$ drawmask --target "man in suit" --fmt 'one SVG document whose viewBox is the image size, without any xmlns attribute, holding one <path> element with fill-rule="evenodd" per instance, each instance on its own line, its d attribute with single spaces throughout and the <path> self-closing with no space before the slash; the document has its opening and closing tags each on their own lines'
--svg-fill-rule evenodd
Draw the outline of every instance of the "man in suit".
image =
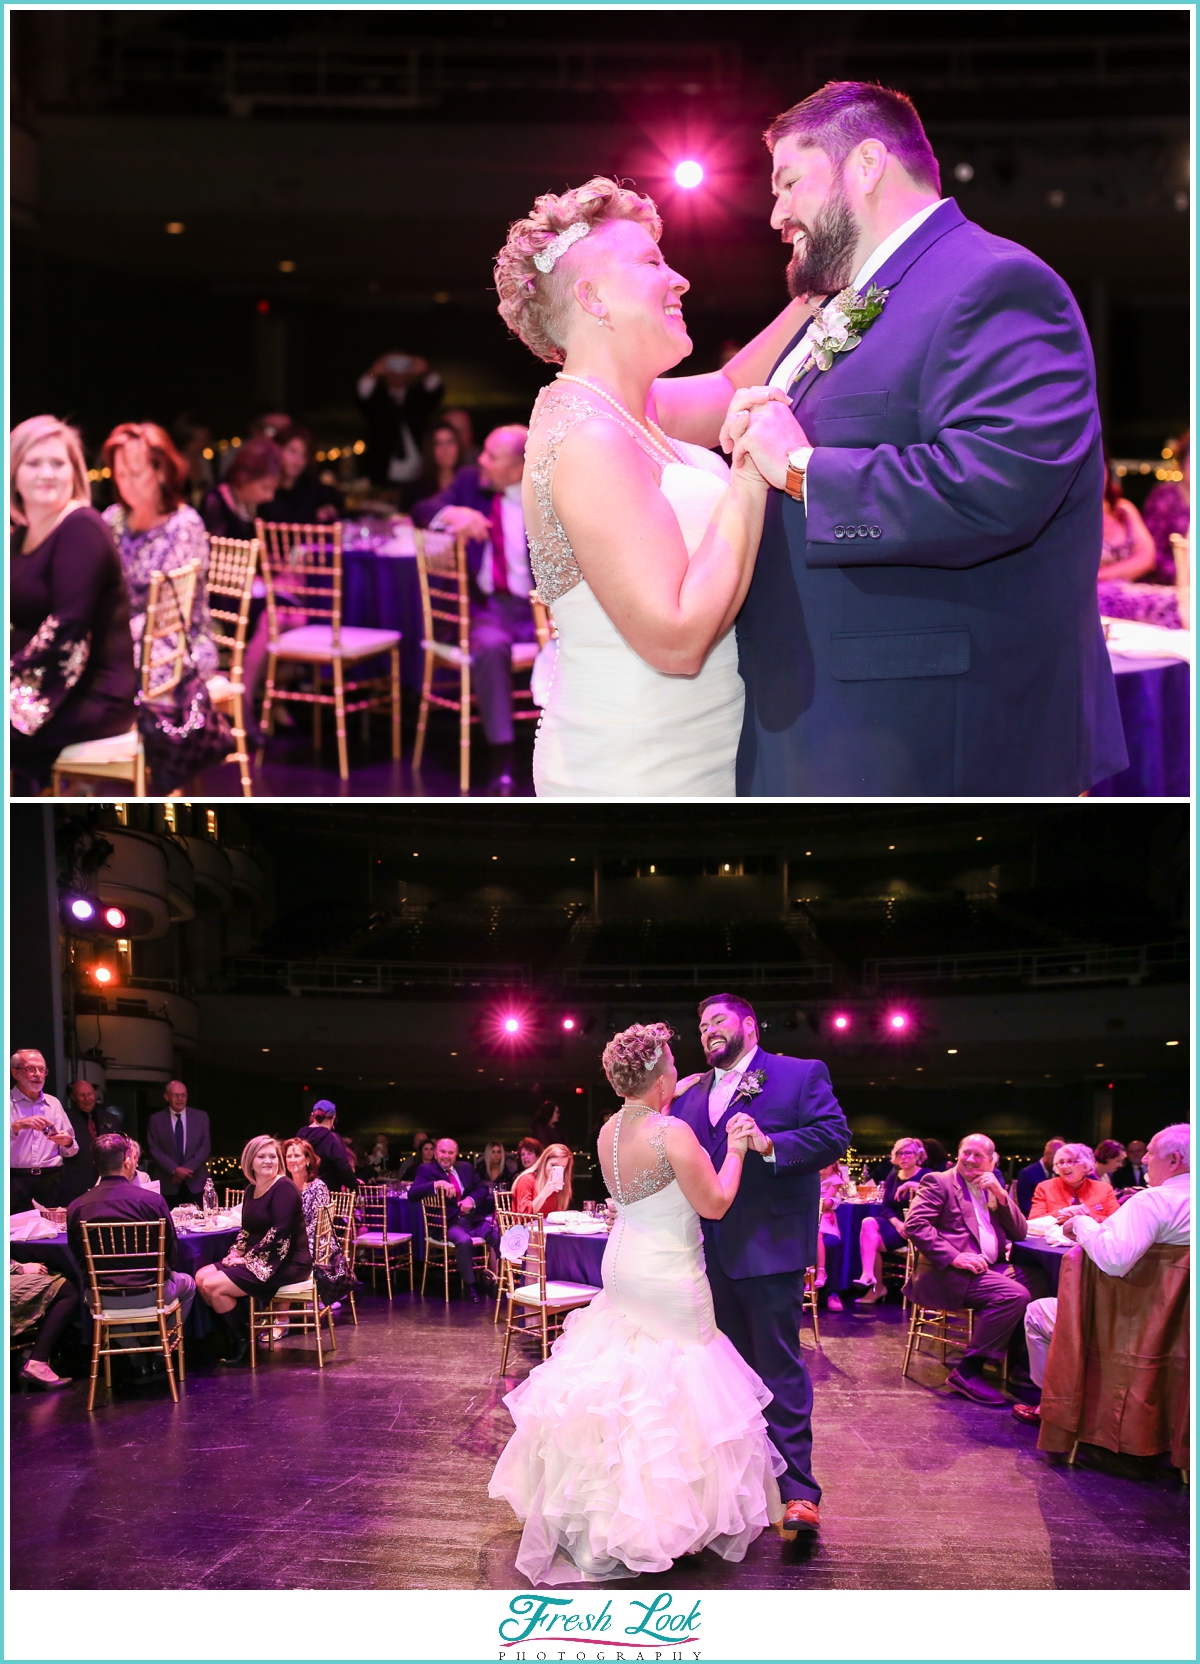
<svg viewBox="0 0 1200 1664">
<path fill-rule="evenodd" d="M 980 1134 L 965 1137 L 960 1143 L 956 1165 L 946 1172 L 926 1174 L 906 1215 L 906 1234 L 919 1251 L 916 1271 L 904 1290 L 915 1303 L 945 1310 L 969 1309 L 975 1313 L 971 1343 L 959 1364 L 948 1375 L 945 1385 L 974 1402 L 990 1406 L 1003 1406 L 1005 1395 L 981 1379 L 986 1361 L 1004 1357 L 1012 1331 L 1023 1318 L 1030 1292 L 1003 1263 L 1008 1243 L 1024 1239 L 1028 1231 L 1025 1215 L 1013 1202 L 994 1171 L 997 1150 L 991 1139 Z"/>
<path fill-rule="evenodd" d="M 1015 1180 L 1015 1197 L 1017 1206 L 1023 1214 L 1028 1215 L 1037 1185 L 1054 1177 L 1054 1158 L 1057 1151 L 1066 1141 L 1057 1136 L 1047 1141 L 1040 1160 L 1021 1169 Z"/>
<path fill-rule="evenodd" d="M 477 1304 L 481 1301 L 475 1280 L 472 1226 L 485 1212 L 489 1194 L 489 1185 L 468 1162 L 458 1160 L 458 1145 L 452 1137 L 437 1140 L 434 1160 L 423 1164 L 418 1171 L 410 1191 L 410 1197 L 418 1201 L 442 1191 L 446 1200 L 447 1236 L 455 1245 L 457 1266 L 465 1297 Z"/>
<path fill-rule="evenodd" d="M 336 1107 L 331 1100 L 317 1100 L 310 1113 L 310 1123 L 293 1135 L 310 1143 L 320 1159 L 319 1175 L 331 1191 L 342 1188 L 357 1191 L 358 1182 L 344 1143 L 335 1130 Z"/>
<path fill-rule="evenodd" d="M 147 1126 L 147 1142 L 152 1176 L 160 1182 L 161 1192 L 176 1205 L 200 1199 L 209 1176 L 206 1163 L 211 1152 L 210 1120 L 206 1113 L 188 1105 L 188 1089 L 181 1081 L 171 1081 L 164 1090 L 167 1108 L 150 1115 Z"/>
<path fill-rule="evenodd" d="M 1116 1190 L 1147 1187 L 1149 1182 L 1147 1165 L 1148 1145 L 1140 1139 L 1133 1139 L 1126 1144 L 1126 1161 L 1112 1176 L 1112 1184 Z"/>
<path fill-rule="evenodd" d="M 492 748 L 491 777 L 501 788 L 512 784 L 512 652 L 514 645 L 528 644 L 531 663 L 536 632 L 528 596 L 533 588 L 521 499 L 527 427 L 509 424 L 488 434 L 477 464 L 460 469 L 445 490 L 413 506 L 413 517 L 418 525 L 465 534 L 471 587 L 471 684 L 487 741 Z"/>
<path fill-rule="evenodd" d="M 1077 795 L 1126 766 L 1123 732 L 1096 600 L 1104 469 L 1092 354 L 1082 317 L 1066 283 L 1030 252 L 969 222 L 952 199 L 941 199 L 938 166 L 916 112 L 904 95 L 864 82 L 827 85 L 776 119 L 765 136 L 773 157 L 774 227 L 794 250 L 788 276 L 793 296 L 833 297 L 780 359 L 765 388 L 745 389 L 734 398 L 722 443 L 740 440 L 772 489 L 752 585 L 736 626 L 746 701 L 737 777 L 741 795 Z M 876 316 L 847 321 L 873 286 Z"/>
<path fill-rule="evenodd" d="M 92 1083 L 84 1078 L 71 1083 L 64 1108 L 73 1130 L 78 1149 L 74 1157 L 64 1159 L 61 1178 L 61 1205 L 65 1205 L 95 1185 L 96 1173 L 92 1160 L 92 1148 L 99 1135 L 121 1131 L 120 1113 L 98 1104 L 98 1095 Z"/>
<path fill-rule="evenodd" d="M 729 1121 L 735 1114 L 748 1113 L 754 1122 L 753 1153 L 747 1151 L 738 1194 L 723 1220 L 702 1222 L 707 1270 L 717 1324 L 770 1389 L 773 1401 L 764 1410 L 772 1441 L 788 1465 L 779 1482 L 786 1509 L 782 1530 L 790 1535 L 818 1530 L 821 1490 L 812 1473 L 812 1387 L 799 1345 L 805 1268 L 815 1264 L 821 1169 L 842 1156 L 851 1136 L 824 1063 L 770 1054 L 760 1049 L 754 1008 L 739 996 L 723 993 L 708 997 L 699 1007 L 700 1039 L 710 1068 L 676 1098 L 671 1111 L 691 1127 L 718 1170 L 725 1159 Z"/>
</svg>

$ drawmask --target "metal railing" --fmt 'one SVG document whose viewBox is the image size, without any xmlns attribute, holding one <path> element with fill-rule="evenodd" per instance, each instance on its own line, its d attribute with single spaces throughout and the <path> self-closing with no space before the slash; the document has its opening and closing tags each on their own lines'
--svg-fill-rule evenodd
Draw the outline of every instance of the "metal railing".
<svg viewBox="0 0 1200 1664">
<path fill-rule="evenodd" d="M 621 965 L 587 964 L 563 968 L 563 983 L 580 988 L 702 987 L 710 988 L 720 983 L 737 986 L 778 987 L 832 983 L 833 968 L 831 964 L 780 963 L 749 964 L 717 964 Z"/>
<path fill-rule="evenodd" d="M 1023 980 L 1035 987 L 1125 980 L 1131 986 L 1141 983 L 1154 971 L 1187 965 L 1190 954 L 1186 943 L 1162 943 L 1128 947 L 1091 947 L 1049 950 L 1007 950 L 990 953 L 934 955 L 871 959 L 864 962 L 863 985 L 869 989 L 890 983 L 992 979 Z"/>
<path fill-rule="evenodd" d="M 450 987 L 529 987 L 533 980 L 529 965 L 510 964 L 411 962 L 378 962 L 347 960 L 305 961 L 245 957 L 234 960 L 226 968 L 223 978 L 226 990 L 244 989 L 249 985 L 271 983 L 289 993 L 387 994 L 418 986 Z"/>
</svg>

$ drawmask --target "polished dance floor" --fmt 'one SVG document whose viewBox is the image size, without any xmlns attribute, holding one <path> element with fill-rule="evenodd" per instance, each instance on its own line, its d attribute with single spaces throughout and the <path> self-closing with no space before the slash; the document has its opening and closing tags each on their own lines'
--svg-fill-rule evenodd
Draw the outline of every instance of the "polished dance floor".
<svg viewBox="0 0 1200 1664">
<path fill-rule="evenodd" d="M 510 1427 L 496 1375 L 502 1340 L 488 1309 L 398 1295 L 391 1306 L 367 1293 L 359 1300 L 360 1327 L 339 1326 L 337 1354 L 319 1375 L 311 1340 L 288 1341 L 256 1372 L 222 1370 L 197 1353 L 177 1409 L 163 1388 L 104 1399 L 89 1418 L 83 1384 L 56 1396 L 13 1396 L 11 1441 L 12 1583 L 16 1588 L 359 1589 L 522 1587 L 513 1567 L 519 1531 L 506 1506 L 486 1497 L 487 1478 Z M 787 1546 L 770 1534 L 759 1538 L 740 1567 L 707 1553 L 645 1583 L 654 1588 L 1181 1589 L 1188 1587 L 1188 1496 L 1173 1470 L 1085 1449 L 1075 1469 L 1051 1463 L 1007 1411 L 988 1410 L 935 1390 L 943 1372 L 932 1358 L 918 1367 L 918 1381 L 901 1382 L 903 1313 L 890 1305 L 822 1320 L 822 1351 L 807 1350 L 816 1383 L 816 1471 L 825 1489 L 823 1530 L 816 1544 Z M 522 1355 L 508 1388 L 531 1362 Z"/>
</svg>

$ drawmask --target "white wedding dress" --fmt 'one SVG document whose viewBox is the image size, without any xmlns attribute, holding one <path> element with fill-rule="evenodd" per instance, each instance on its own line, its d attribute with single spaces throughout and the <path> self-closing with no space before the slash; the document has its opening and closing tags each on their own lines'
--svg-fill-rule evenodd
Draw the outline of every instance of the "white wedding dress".
<svg viewBox="0 0 1200 1664">
<path fill-rule="evenodd" d="M 504 1400 L 516 1426 L 489 1482 L 489 1495 L 507 1500 L 524 1525 L 516 1566 L 532 1583 L 552 1585 L 662 1573 L 680 1556 L 709 1547 L 730 1561 L 742 1560 L 752 1539 L 784 1514 L 775 1477 L 786 1467 L 770 1442 L 762 1410 L 772 1395 L 715 1325 L 698 1217 L 681 1192 L 665 1152 L 665 1117 L 653 1115 L 647 1125 L 658 1161 L 623 1184 L 615 1161 L 623 1110 L 614 1130 L 614 1173 L 619 1213 L 603 1258 L 603 1292 L 568 1318 L 550 1357 Z"/>
<path fill-rule="evenodd" d="M 529 529 L 529 556 L 539 596 L 551 609 L 557 630 L 556 662 L 535 745 L 533 771 L 536 795 L 551 798 L 619 798 L 734 797 L 735 759 L 742 722 L 745 689 L 738 673 L 736 640 L 732 628 L 711 650 L 695 676 L 668 675 L 654 670 L 625 642 L 582 575 L 552 504 L 552 480 L 559 449 L 571 428 L 587 418 L 607 417 L 636 439 L 634 431 L 592 402 L 552 384 L 540 396 L 532 417 L 528 463 L 541 525 Z M 676 516 L 690 557 L 698 546 L 730 475 L 725 462 L 699 446 L 674 442 L 689 461 L 663 465 L 660 488 Z"/>
</svg>

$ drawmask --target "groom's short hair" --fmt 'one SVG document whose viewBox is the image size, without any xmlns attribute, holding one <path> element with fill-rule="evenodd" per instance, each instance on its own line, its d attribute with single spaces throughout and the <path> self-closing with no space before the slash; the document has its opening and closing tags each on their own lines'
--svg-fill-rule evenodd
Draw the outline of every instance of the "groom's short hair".
<svg viewBox="0 0 1200 1664">
<path fill-rule="evenodd" d="M 775 118 L 764 134 L 765 143 L 772 152 L 783 137 L 792 137 L 803 147 L 823 150 L 838 171 L 856 145 L 872 137 L 883 141 L 914 182 L 940 193 L 940 169 L 913 103 L 905 94 L 874 84 L 850 81 L 829 83 Z"/>
<path fill-rule="evenodd" d="M 728 993 L 718 993 L 706 997 L 698 1006 L 698 1017 L 702 1018 L 707 1008 L 714 1004 L 723 1004 L 738 1015 L 739 1019 L 743 1020 L 748 1017 L 755 1022 L 756 1029 L 759 1025 L 756 1013 L 752 1005 L 741 996 Z"/>
</svg>

